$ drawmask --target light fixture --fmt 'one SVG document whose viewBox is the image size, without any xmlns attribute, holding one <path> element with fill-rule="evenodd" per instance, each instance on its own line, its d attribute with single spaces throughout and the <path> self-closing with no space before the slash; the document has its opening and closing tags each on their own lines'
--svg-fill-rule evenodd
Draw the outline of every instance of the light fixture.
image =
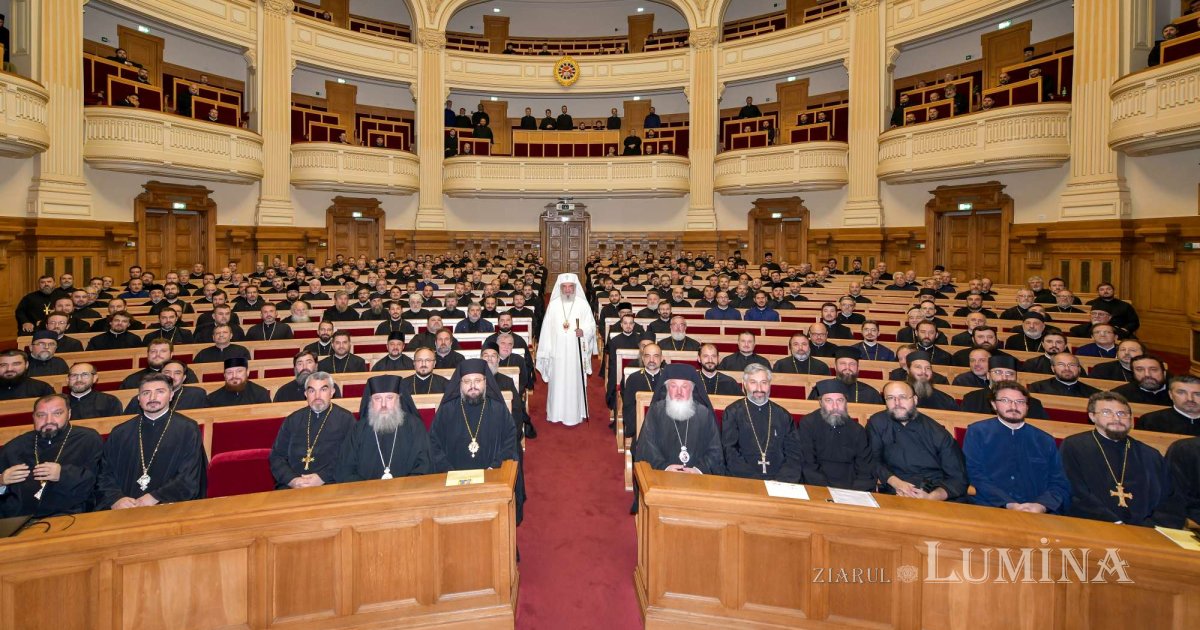
<svg viewBox="0 0 1200 630">
<path fill-rule="evenodd" d="M 963 211 L 969 211 L 973 209 L 973 204 L 968 202 L 963 203 L 958 203 L 958 210 Z"/>
<path fill-rule="evenodd" d="M 172 202 L 172 209 L 177 210 L 184 210 L 187 208 L 187 204 L 183 202 Z"/>
<path fill-rule="evenodd" d="M 640 96 L 633 96 L 633 100 L 636 101 L 640 101 Z"/>
<path fill-rule="evenodd" d="M 347 81 L 343 78 L 337 78 L 336 80 L 338 84 L 345 84 L 346 82 Z"/>
<path fill-rule="evenodd" d="M 500 13 L 501 11 L 502 10 L 498 7 L 493 7 L 492 12 L 495 13 Z"/>
<path fill-rule="evenodd" d="M 493 96 L 489 98 L 491 99 L 490 100 L 494 102 L 498 101 L 498 97 L 494 96 Z"/>
<path fill-rule="evenodd" d="M 781 219 L 784 215 L 780 212 L 772 212 L 770 218 L 775 219 Z"/>
<path fill-rule="evenodd" d="M 795 76 L 788 76 L 786 80 L 788 81 L 786 82 L 793 82 L 797 79 L 796 78 Z"/>
<path fill-rule="evenodd" d="M 141 33 L 146 34 L 150 33 L 150 31 L 149 27 L 142 25 L 138 25 L 137 27 L 137 31 Z"/>
<path fill-rule="evenodd" d="M 363 217 L 363 213 L 359 211 L 353 211 L 351 215 L 353 219 L 354 218 L 361 218 Z"/>
<path fill-rule="evenodd" d="M 643 8 L 645 7 L 637 7 L 636 12 L 639 13 L 643 13 L 645 9 Z"/>
<path fill-rule="evenodd" d="M 1007 28 L 1011 26 L 1011 21 L 1009 20 L 1004 20 L 998 24 L 998 30 L 1002 30 Z"/>
</svg>

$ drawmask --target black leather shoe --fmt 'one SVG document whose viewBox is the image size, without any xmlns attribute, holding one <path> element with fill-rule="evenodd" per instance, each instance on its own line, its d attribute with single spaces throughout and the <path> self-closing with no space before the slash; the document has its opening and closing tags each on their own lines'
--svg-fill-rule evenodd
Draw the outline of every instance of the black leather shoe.
<svg viewBox="0 0 1200 630">
<path fill-rule="evenodd" d="M 524 425 L 524 433 L 525 437 L 529 439 L 533 439 L 537 437 L 537 432 L 531 422 L 525 422 Z"/>
</svg>

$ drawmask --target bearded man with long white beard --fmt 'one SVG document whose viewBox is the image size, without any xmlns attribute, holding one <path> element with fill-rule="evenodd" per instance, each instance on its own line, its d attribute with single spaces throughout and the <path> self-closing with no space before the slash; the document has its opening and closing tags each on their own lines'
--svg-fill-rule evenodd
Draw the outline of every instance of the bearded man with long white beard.
<svg viewBox="0 0 1200 630">
<path fill-rule="evenodd" d="M 433 473 L 428 435 L 411 396 L 401 392 L 401 379 L 393 374 L 369 378 L 364 392 L 361 417 L 343 441 L 334 476 L 337 483 L 376 479 L 383 479 Z"/>
<path fill-rule="evenodd" d="M 634 446 L 634 460 L 648 462 L 653 469 L 696 474 L 725 474 L 724 458 L 716 420 L 707 395 L 697 383 L 700 379 L 694 367 L 684 364 L 672 364 L 666 366 Z"/>
</svg>

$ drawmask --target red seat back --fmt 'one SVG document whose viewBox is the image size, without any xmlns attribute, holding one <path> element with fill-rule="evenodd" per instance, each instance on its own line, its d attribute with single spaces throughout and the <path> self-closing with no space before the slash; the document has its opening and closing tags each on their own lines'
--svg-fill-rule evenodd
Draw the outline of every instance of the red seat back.
<svg viewBox="0 0 1200 630">
<path fill-rule="evenodd" d="M 963 447 L 966 433 L 966 427 L 954 427 L 954 436 L 959 445 L 960 448 Z"/>
<path fill-rule="evenodd" d="M 214 455 L 208 467 L 207 476 L 207 497 L 212 498 L 270 491 L 274 489 L 275 483 L 269 467 L 269 447 L 234 451 Z"/>
<path fill-rule="evenodd" d="M 211 452 L 214 458 L 219 454 L 263 448 L 269 449 L 274 442 L 284 419 L 283 416 L 257 419 L 241 420 L 234 422 L 217 422 L 212 424 L 213 435 L 212 439 Z"/>
<path fill-rule="evenodd" d="M 1046 407 L 1046 412 L 1050 419 L 1059 421 L 1083 424 L 1088 424 L 1092 422 L 1085 410 L 1070 410 Z"/>
</svg>

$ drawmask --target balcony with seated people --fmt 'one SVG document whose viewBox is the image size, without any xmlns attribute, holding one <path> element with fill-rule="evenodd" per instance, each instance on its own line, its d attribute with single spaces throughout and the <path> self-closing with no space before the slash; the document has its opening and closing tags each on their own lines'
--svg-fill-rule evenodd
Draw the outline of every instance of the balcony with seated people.
<svg viewBox="0 0 1200 630">
<path fill-rule="evenodd" d="M 1200 10 L 1177 18 L 1163 28 L 1164 39 L 1156 43 L 1147 60 L 1149 67 L 1119 79 L 1111 86 L 1112 114 L 1109 141 L 1110 148 L 1135 156 L 1186 150 L 1200 146 L 1200 109 L 1195 85 L 1200 81 Z"/>
<path fill-rule="evenodd" d="M 47 90 L 37 82 L 9 72 L 0 72 L 0 157 L 17 158 L 28 158 L 47 149 L 51 141 L 47 127 L 47 106 L 50 98 Z"/>
</svg>

